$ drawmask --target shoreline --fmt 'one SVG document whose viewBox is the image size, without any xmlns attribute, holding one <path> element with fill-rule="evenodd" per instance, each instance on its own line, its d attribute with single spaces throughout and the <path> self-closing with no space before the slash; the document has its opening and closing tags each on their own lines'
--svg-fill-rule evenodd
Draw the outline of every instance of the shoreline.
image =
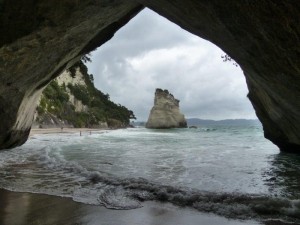
<svg viewBox="0 0 300 225">
<path fill-rule="evenodd" d="M 82 132 L 83 134 L 88 133 L 103 133 L 103 132 L 112 130 L 114 129 L 106 128 L 62 128 L 64 129 L 58 128 L 32 128 L 30 132 L 29 137 L 31 137 L 35 135 L 46 134 L 63 134 L 74 133 L 78 133 Z"/>
<path fill-rule="evenodd" d="M 213 214 L 200 212 L 192 209 L 175 206 L 169 203 L 162 203 L 153 201 L 143 202 L 143 207 L 129 210 L 120 210 L 108 209 L 102 206 L 85 204 L 74 201 L 70 198 L 42 194 L 10 191 L 0 188 L 0 224 L 3 225 L 178 225 L 212 225 L 277 225 L 300 225 L 296 223 L 289 223 L 278 220 L 265 220 L 263 221 L 230 219 Z"/>
<path fill-rule="evenodd" d="M 116 210 L 108 209 L 102 206 L 90 205 L 76 202 L 69 198 L 41 194 L 37 194 L 18 192 L 14 192 L 0 189 L 0 224 L 3 225 L 87 225 L 173 225 L 198 225 L 199 221 L 203 225 L 257 225 L 262 223 L 255 221 L 245 220 L 247 221 L 229 219 L 212 214 L 206 214 L 190 209 L 177 207 L 167 203 L 149 202 L 144 202 L 142 208 L 127 210 Z"/>
</svg>

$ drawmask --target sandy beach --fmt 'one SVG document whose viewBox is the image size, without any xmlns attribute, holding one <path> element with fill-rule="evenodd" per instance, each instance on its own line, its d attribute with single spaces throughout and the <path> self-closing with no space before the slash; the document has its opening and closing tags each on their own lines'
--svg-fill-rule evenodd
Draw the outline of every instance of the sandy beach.
<svg viewBox="0 0 300 225">
<path fill-rule="evenodd" d="M 260 224 L 271 225 L 286 225 L 291 224 L 278 221 L 267 221 L 261 222 L 246 220 L 233 220 L 211 214 L 206 214 L 190 209 L 177 207 L 170 204 L 165 204 L 154 202 L 148 202 L 144 203 L 142 208 L 131 210 L 115 210 L 107 209 L 101 206 L 95 206 L 74 202 L 72 199 L 46 195 L 42 194 L 20 193 L 0 189 L 0 224 L 3 225 L 200 225 L 256 225 Z"/>
<path fill-rule="evenodd" d="M 12 192 L 0 189 L 0 224 L 3 225 L 194 225 L 198 224 L 205 225 L 244 225 L 254 225 L 259 223 L 252 221 L 231 220 L 211 214 L 205 214 L 188 209 L 176 207 L 170 204 L 164 204 L 153 202 L 146 202 L 142 208 L 131 210 L 115 210 L 107 209 L 101 206 L 95 206 L 83 204 L 75 202 L 70 199 L 40 194 L 20 193 Z"/>
<path fill-rule="evenodd" d="M 78 133 L 80 136 L 80 132 L 83 135 L 87 135 L 93 133 L 101 133 L 111 129 L 106 128 L 108 129 L 103 128 L 103 129 L 82 128 L 62 128 L 64 129 L 58 128 L 33 128 L 35 129 L 31 129 L 30 133 L 30 137 L 35 135 L 38 134 L 52 134 L 69 133 Z"/>
</svg>

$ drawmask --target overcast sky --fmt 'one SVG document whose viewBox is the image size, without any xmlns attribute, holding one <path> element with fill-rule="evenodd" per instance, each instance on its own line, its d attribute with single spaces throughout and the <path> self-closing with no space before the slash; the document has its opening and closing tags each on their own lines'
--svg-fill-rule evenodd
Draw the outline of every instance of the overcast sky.
<svg viewBox="0 0 300 225">
<path fill-rule="evenodd" d="M 152 11 L 146 8 L 115 34 L 113 38 L 92 53 L 92 63 L 87 64 L 90 73 L 94 75 L 95 86 L 103 92 L 109 94 L 112 101 L 121 104 L 134 111 L 138 121 L 147 120 L 154 101 L 154 93 L 156 88 L 168 89 L 180 102 L 181 112 L 188 118 L 216 119 L 214 120 L 242 118 L 251 119 L 256 118 L 253 108 L 246 96 L 248 92 L 243 74 L 240 68 L 222 61 L 221 56 L 225 54 L 215 45 L 188 32 Z"/>
</svg>

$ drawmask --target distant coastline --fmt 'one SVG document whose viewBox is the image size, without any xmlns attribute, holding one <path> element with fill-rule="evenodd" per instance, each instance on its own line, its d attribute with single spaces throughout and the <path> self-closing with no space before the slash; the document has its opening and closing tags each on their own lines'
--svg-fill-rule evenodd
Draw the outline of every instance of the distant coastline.
<svg viewBox="0 0 300 225">
<path fill-rule="evenodd" d="M 233 119 L 215 120 L 210 120 L 195 118 L 189 118 L 187 119 L 186 119 L 188 127 L 189 126 L 201 126 L 216 125 L 214 126 L 221 125 L 235 126 L 256 125 L 261 125 L 261 122 L 257 119 Z M 137 121 L 132 124 L 132 125 L 137 126 L 145 126 L 146 121 Z"/>
<path fill-rule="evenodd" d="M 208 120 L 196 118 L 188 118 L 187 121 L 188 126 L 197 125 L 228 125 L 235 126 L 254 125 L 261 125 L 260 121 L 257 119 L 234 119 L 216 120 Z"/>
</svg>

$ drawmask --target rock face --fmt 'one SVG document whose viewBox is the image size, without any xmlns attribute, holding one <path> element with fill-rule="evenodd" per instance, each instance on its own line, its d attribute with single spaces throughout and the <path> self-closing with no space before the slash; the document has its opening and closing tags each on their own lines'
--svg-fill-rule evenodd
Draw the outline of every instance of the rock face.
<svg viewBox="0 0 300 225">
<path fill-rule="evenodd" d="M 300 153 L 300 103 L 299 99 L 300 93 L 300 28 L 299 24 L 300 16 L 300 1 L 274 1 L 270 0 L 258 1 L 237 1 L 213 0 L 208 2 L 204 0 L 170 1 L 152 0 L 154 1 L 139 0 L 147 6 L 190 32 L 214 43 L 233 58 L 240 66 L 244 72 L 249 91 L 248 96 L 254 108 L 259 119 L 263 125 L 265 137 L 269 139 L 283 151 L 295 152 Z"/>
<path fill-rule="evenodd" d="M 143 8 L 139 3 L 128 1 L 116 1 L 98 0 L 76 1 L 70 0 L 36 1 L 30 0 L 14 4 L 11 0 L 0 1 L 0 30 L 1 34 L 0 41 L 0 116 L 1 120 L 0 133 L 0 149 L 11 148 L 22 144 L 27 140 L 34 117 L 34 113 L 37 102 L 44 88 L 49 82 L 75 63 L 85 54 L 104 43 L 112 37 L 117 30 L 125 24 Z"/>
<path fill-rule="evenodd" d="M 162 0 L 112 1 L 101 0 L 73 1 L 69 0 L 37 1 L 16 1 L 2 0 L 0 6 L 0 114 L 1 121 L 0 132 L 0 149 L 17 146 L 25 142 L 27 138 L 33 118 L 35 104 L 43 88 L 49 81 L 57 76 L 66 68 L 71 66 L 82 55 L 96 48 L 111 38 L 116 31 L 125 24 L 145 6 L 150 8 L 178 25 L 194 34 L 211 41 L 222 49 L 238 63 L 244 72 L 249 90 L 249 97 L 258 117 L 263 125 L 265 136 L 279 147 L 282 151 L 291 151 L 300 153 L 300 81 L 300 1 L 289 0 L 281 1 L 266 0 L 258 1 L 199 0 L 173 1 Z"/>
<path fill-rule="evenodd" d="M 75 124 L 73 124 L 67 120 L 62 119 L 58 118 L 57 112 L 49 112 L 47 109 L 47 102 L 43 108 L 41 105 L 41 99 L 47 99 L 43 93 L 40 100 L 39 99 L 38 107 L 35 113 L 34 120 L 32 127 L 35 128 L 62 128 L 60 127 L 69 128 L 73 128 Z M 71 71 L 66 70 L 56 78 L 54 80 L 59 87 L 65 86 L 66 87 L 70 84 L 73 85 L 79 85 L 86 86 L 84 78 L 79 68 L 76 68 L 74 79 L 70 72 Z M 68 105 L 68 114 L 76 112 L 87 112 L 88 108 L 87 106 L 83 104 L 81 100 L 79 100 L 71 93 L 69 89 L 65 87 L 64 93 L 69 96 L 68 103 L 65 105 Z M 41 107 L 43 113 L 39 112 Z M 50 107 L 55 107 L 54 105 Z M 107 128 L 107 124 L 106 126 L 105 128 Z"/>
<path fill-rule="evenodd" d="M 146 128 L 153 128 L 157 129 L 168 128 L 183 128 L 187 127 L 187 123 L 182 113 L 180 113 L 179 104 L 179 100 L 175 99 L 173 95 L 172 94 L 167 91 L 169 90 L 156 89 L 154 103 L 153 109 L 152 107 L 148 120 L 146 124 Z"/>
<path fill-rule="evenodd" d="M 94 86 L 94 79 L 93 75 L 88 73 L 88 69 L 81 60 L 80 61 L 64 72 L 50 83 L 44 90 L 39 101 L 37 109 L 36 108 L 34 127 L 47 128 L 57 127 L 96 128 L 106 128 L 110 127 L 115 128 L 123 128 L 129 125 L 131 119 L 135 119 L 134 112 L 123 106 L 115 103 L 109 99 L 109 95 L 102 92 Z"/>
</svg>

